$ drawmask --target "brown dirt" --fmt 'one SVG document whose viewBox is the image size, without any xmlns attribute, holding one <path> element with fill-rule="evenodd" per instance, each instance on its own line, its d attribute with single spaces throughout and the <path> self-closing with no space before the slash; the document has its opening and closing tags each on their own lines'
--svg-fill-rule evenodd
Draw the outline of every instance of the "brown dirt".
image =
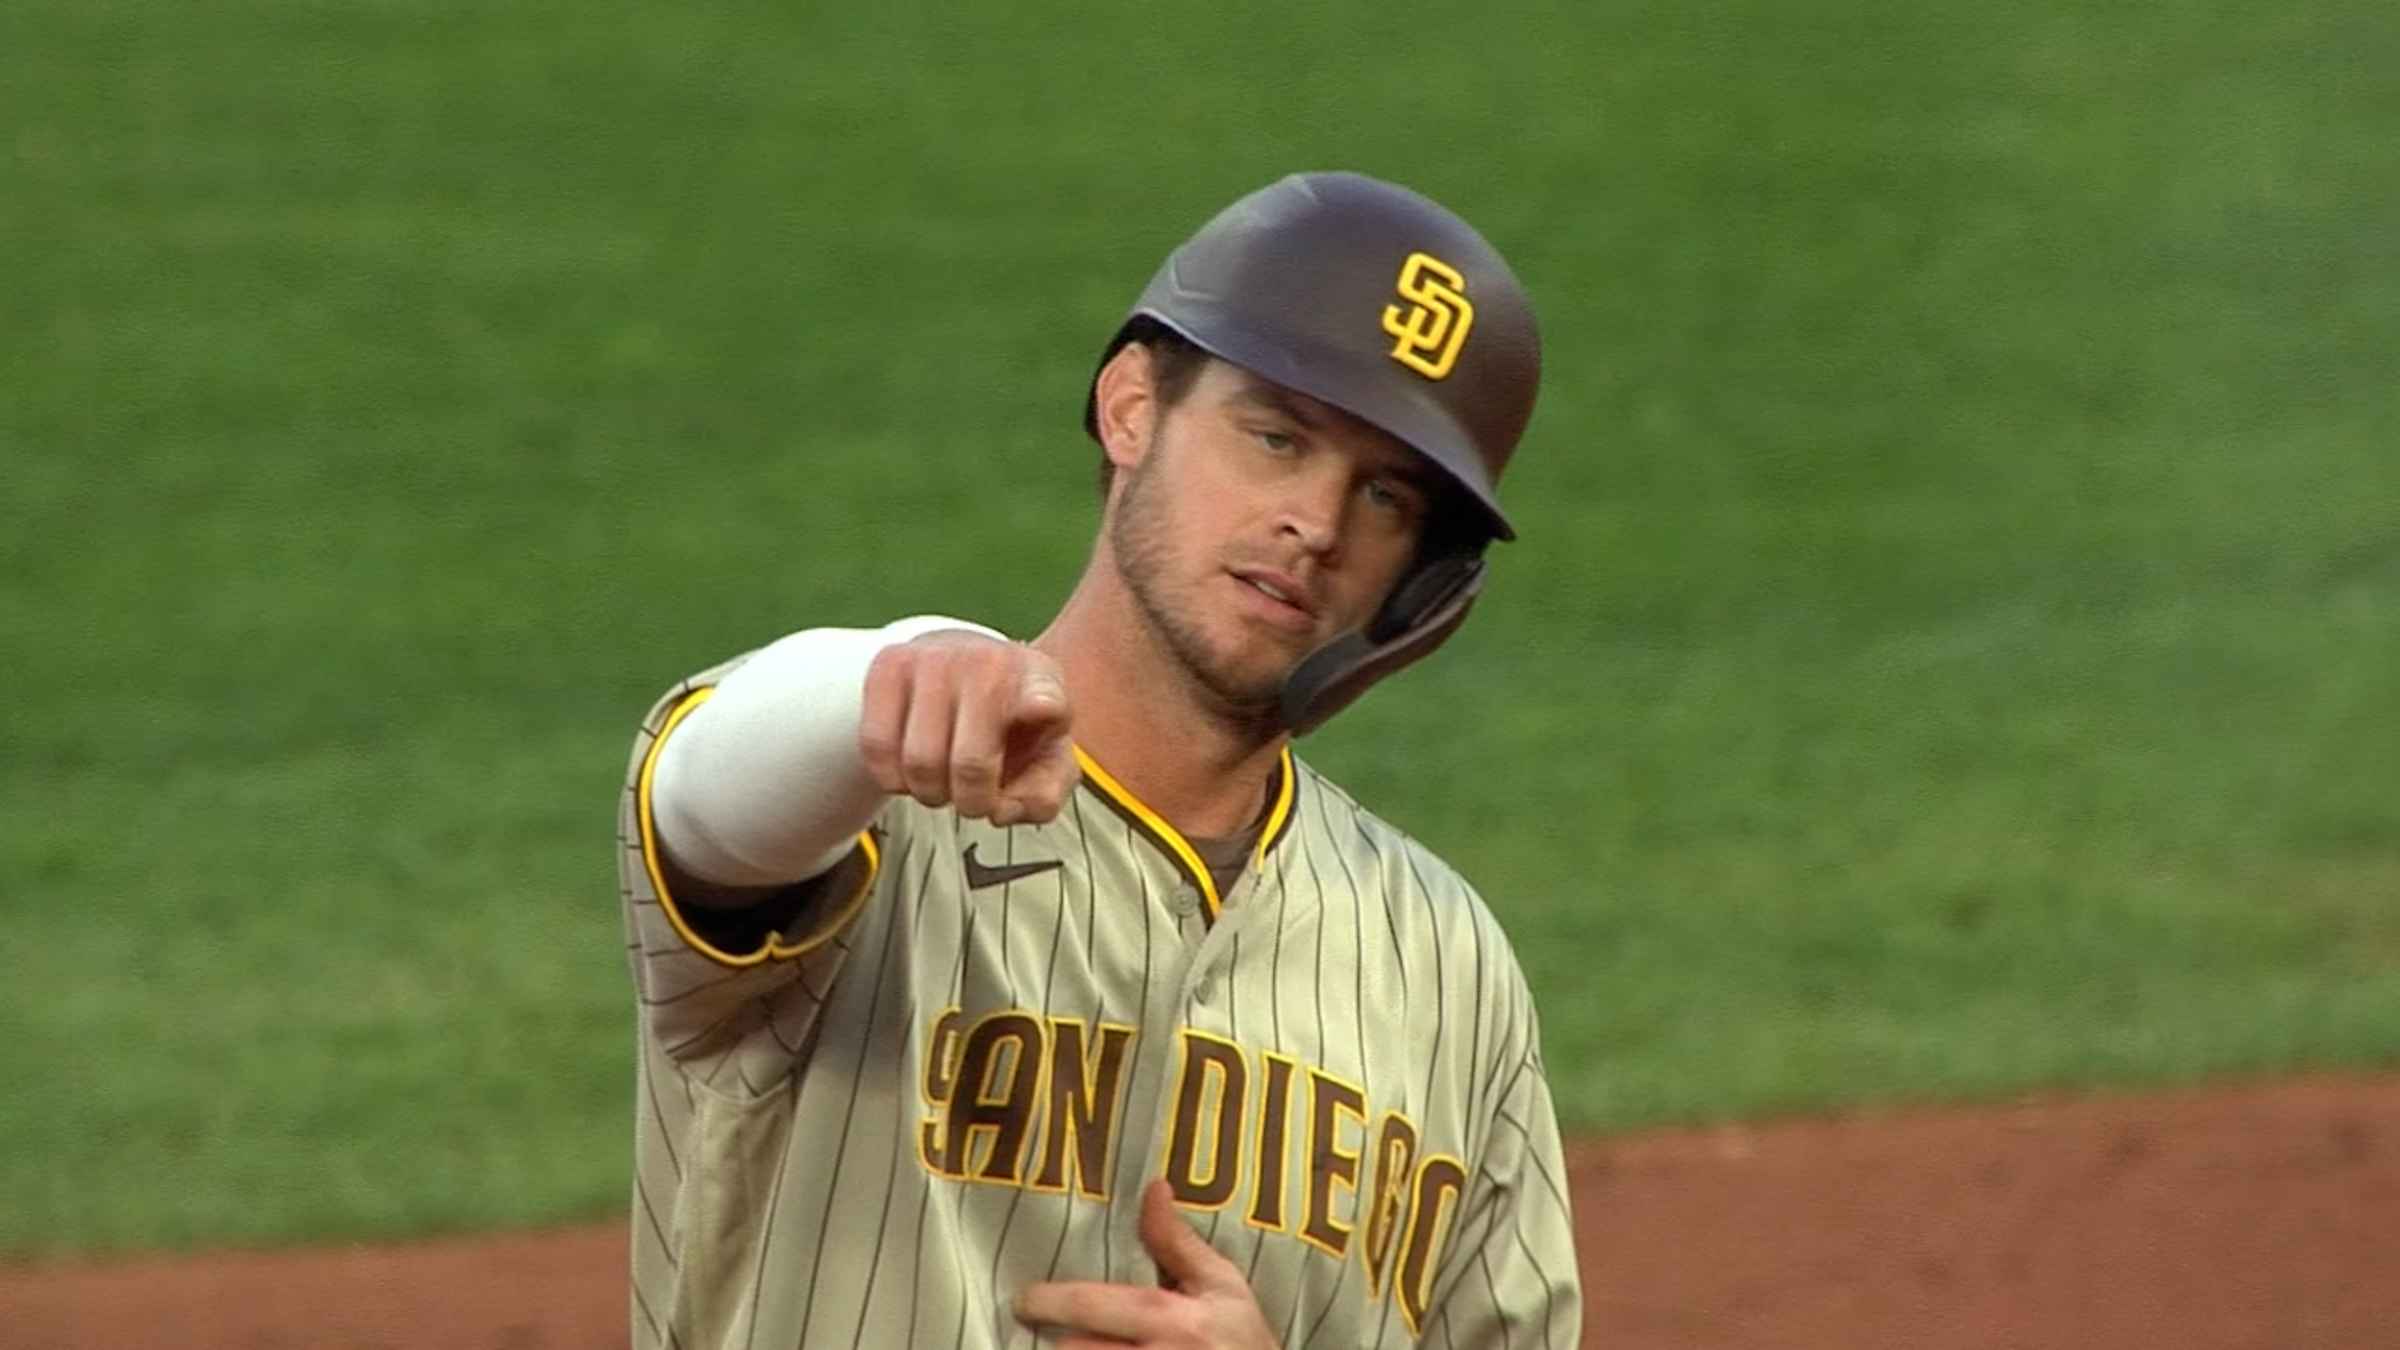
<svg viewBox="0 0 2400 1350">
<path fill-rule="evenodd" d="M 2400 1076 L 2308 1079 L 2149 1098 L 2113 1098 L 1632 1136 L 1580 1144 L 1572 1152 L 1588 1304 L 1586 1344 L 1633 1349 L 2107 1347 L 2117 1350 L 2310 1350 L 2400 1347 Z M 547 1349 L 625 1344 L 624 1225 L 412 1245 L 0 1269 L 0 1343 L 15 1348 L 192 1346 L 193 1350 Z"/>
</svg>

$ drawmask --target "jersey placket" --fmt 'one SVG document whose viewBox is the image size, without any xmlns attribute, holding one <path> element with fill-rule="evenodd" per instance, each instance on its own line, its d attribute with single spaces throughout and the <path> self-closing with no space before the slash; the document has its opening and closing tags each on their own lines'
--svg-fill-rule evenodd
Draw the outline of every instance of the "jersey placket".
<svg viewBox="0 0 2400 1350">
<path fill-rule="evenodd" d="M 1086 786 L 1135 826 L 1151 847 L 1136 863 L 1154 882 L 1153 901 L 1173 916 L 1180 941 L 1173 945 L 1167 979 L 1159 981 L 1143 1014 L 1147 1045 L 1138 1045 L 1125 1102 L 1125 1142 L 1139 1138 L 1142 1154 L 1137 1166 L 1118 1166 L 1112 1199 L 1120 1205 L 1114 1221 L 1130 1238 L 1142 1188 L 1162 1174 L 1178 1110 L 1186 1028 L 1221 1039 L 1231 1039 L 1225 1006 L 1236 937 L 1252 924 L 1226 921 L 1225 909 L 1247 903 L 1256 892 L 1267 852 L 1289 826 L 1297 773 L 1287 749 L 1279 766 L 1281 781 L 1258 846 L 1228 896 L 1217 897 L 1203 862 L 1188 840 L 1079 750 Z M 1195 922 L 1201 929 L 1194 941 L 1190 928 Z"/>
</svg>

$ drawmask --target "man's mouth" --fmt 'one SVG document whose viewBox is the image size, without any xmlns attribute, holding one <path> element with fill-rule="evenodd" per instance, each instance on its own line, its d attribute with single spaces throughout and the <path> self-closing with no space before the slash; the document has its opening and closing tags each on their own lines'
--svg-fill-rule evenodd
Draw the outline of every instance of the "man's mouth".
<svg viewBox="0 0 2400 1350">
<path fill-rule="evenodd" d="M 1273 569 L 1244 567 L 1232 572 L 1235 579 L 1272 604 L 1269 614 L 1284 626 L 1296 629 L 1312 625 L 1317 611 L 1317 604 L 1304 586 L 1290 575 Z"/>
<path fill-rule="evenodd" d="M 1253 577 L 1245 577 L 1246 581 L 1255 588 L 1275 599 L 1290 604 L 1299 605 L 1298 599 L 1275 585 L 1261 578 Z"/>
</svg>

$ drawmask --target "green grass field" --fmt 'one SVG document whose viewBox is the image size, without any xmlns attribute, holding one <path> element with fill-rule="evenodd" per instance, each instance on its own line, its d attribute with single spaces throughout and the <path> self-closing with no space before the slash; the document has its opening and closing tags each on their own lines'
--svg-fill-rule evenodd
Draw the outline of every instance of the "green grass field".
<svg viewBox="0 0 2400 1350">
<path fill-rule="evenodd" d="M 0 609 L 13 695 L 1 728 L 0 1254 L 294 1240 L 542 1222 L 620 1209 L 630 1160 L 631 1010 L 614 909 L 612 806 L 633 719 L 678 674 L 793 627 L 943 609 L 1030 633 L 1074 577 L 1094 522 L 1079 404 L 1096 347 L 1166 248 L 1223 202 L 1292 168 L 1351 166 L 1412 182 L 1460 206 L 1514 257 L 1547 322 L 1550 385 L 1507 493 L 1524 532 L 1461 639 L 1306 743 L 1307 754 L 1461 865 L 1499 908 L 1538 987 L 1563 1111 L 1588 1129 L 2400 1060 L 2400 17 L 2387 3 L 1737 4 L 1160 10 L 1088 4 L 806 17 L 788 5 L 14 1 L 0 19 Z"/>
</svg>

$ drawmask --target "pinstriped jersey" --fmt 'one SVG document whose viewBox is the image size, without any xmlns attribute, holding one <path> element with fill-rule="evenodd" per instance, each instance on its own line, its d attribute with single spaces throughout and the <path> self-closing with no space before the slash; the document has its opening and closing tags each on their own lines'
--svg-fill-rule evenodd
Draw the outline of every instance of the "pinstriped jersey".
<svg viewBox="0 0 2400 1350">
<path fill-rule="evenodd" d="M 1009 1310 L 1019 1290 L 1042 1280 L 1156 1281 L 1135 1226 L 1144 1185 L 1163 1175 L 1194 1228 L 1241 1269 L 1285 1346 L 1574 1345 L 1581 1311 L 1564 1174 L 1533 1008 L 1512 950 L 1481 900 L 1450 868 L 1285 752 L 1257 848 L 1222 896 L 1195 848 L 1092 761 L 1055 821 L 1002 828 L 894 796 L 852 850 L 773 931 L 731 942 L 675 895 L 648 814 L 655 752 L 739 659 L 680 684 L 654 707 L 635 742 L 620 818 L 623 916 L 640 1013 L 631 1314 L 635 1346 L 1031 1346 Z"/>
</svg>

